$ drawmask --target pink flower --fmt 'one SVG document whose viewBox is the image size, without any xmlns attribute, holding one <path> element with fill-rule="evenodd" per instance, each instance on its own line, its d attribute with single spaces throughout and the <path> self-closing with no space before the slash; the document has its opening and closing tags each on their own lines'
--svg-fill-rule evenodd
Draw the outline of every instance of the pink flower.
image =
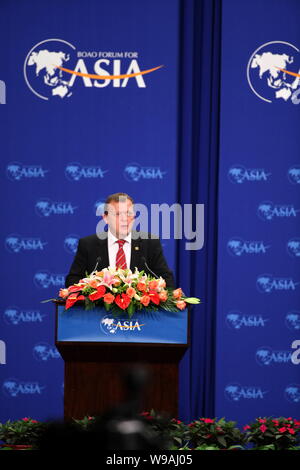
<svg viewBox="0 0 300 470">
<path fill-rule="evenodd" d="M 260 427 L 260 430 L 264 433 L 267 429 L 267 428 L 263 423 Z"/>
<path fill-rule="evenodd" d="M 248 425 L 245 425 L 243 428 L 245 431 L 249 429 L 250 429 L 252 428 Z"/>
<path fill-rule="evenodd" d="M 207 424 L 214 424 L 214 419 L 205 418 L 201 418 L 201 422 L 202 421 Z"/>
<path fill-rule="evenodd" d="M 289 427 L 288 432 L 291 434 L 295 434 L 295 430 L 290 428 Z"/>
<path fill-rule="evenodd" d="M 173 290 L 173 296 L 175 299 L 179 299 L 181 298 L 183 293 L 182 294 L 182 290 L 183 289 L 179 288 L 175 290 Z"/>
<path fill-rule="evenodd" d="M 27 422 L 31 421 L 30 420 L 30 419 L 26 417 L 22 419 L 22 421 Z"/>
<path fill-rule="evenodd" d="M 258 422 L 262 423 L 266 423 L 266 419 L 260 419 L 259 417 Z"/>
<path fill-rule="evenodd" d="M 181 310 L 184 310 L 186 307 L 186 302 L 185 302 L 182 300 L 178 300 L 176 303 L 176 307 Z"/>
<path fill-rule="evenodd" d="M 283 433 L 288 429 L 285 427 L 280 427 L 282 428 L 278 428 L 279 432 Z"/>
</svg>

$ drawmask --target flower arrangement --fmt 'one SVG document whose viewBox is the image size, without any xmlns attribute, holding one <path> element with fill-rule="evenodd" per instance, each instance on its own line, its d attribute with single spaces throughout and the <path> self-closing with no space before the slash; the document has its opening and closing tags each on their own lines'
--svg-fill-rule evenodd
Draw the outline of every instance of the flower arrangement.
<svg viewBox="0 0 300 470">
<path fill-rule="evenodd" d="M 190 432 L 190 443 L 193 448 L 200 449 L 204 449 L 208 448 L 213 449 L 241 449 L 243 444 L 245 443 L 245 437 L 241 431 L 236 427 L 236 423 L 232 421 L 227 421 L 223 418 L 218 420 L 209 418 L 199 418 L 188 425 Z"/>
<path fill-rule="evenodd" d="M 181 288 L 175 290 L 166 288 L 166 281 L 162 278 L 154 278 L 137 269 L 133 272 L 129 269 L 123 270 L 109 267 L 97 272 L 94 272 L 74 285 L 59 291 L 59 297 L 65 301 L 65 309 L 67 310 L 73 306 L 76 302 L 84 302 L 86 310 L 92 309 L 97 305 L 104 306 L 107 311 L 111 311 L 114 314 L 126 313 L 131 317 L 136 311 L 144 309 L 149 310 L 156 310 L 161 309 L 173 312 L 179 311 L 185 309 L 188 304 L 196 304 L 200 303 L 200 299 L 193 297 L 185 297 Z"/>
<path fill-rule="evenodd" d="M 299 440 L 300 422 L 290 417 L 289 418 L 281 417 L 277 418 L 267 417 L 262 418 L 260 417 L 253 422 L 243 427 L 247 437 L 247 442 L 254 444 L 257 450 L 286 450 L 284 449 L 294 448 Z"/>
<path fill-rule="evenodd" d="M 8 420 L 6 423 L 0 423 L 0 440 L 5 442 L 5 445 L 12 446 L 22 446 L 22 448 L 31 447 L 35 447 L 42 432 L 45 428 L 45 423 L 32 419 L 28 417 L 25 417 L 19 420 L 13 421 Z"/>
</svg>

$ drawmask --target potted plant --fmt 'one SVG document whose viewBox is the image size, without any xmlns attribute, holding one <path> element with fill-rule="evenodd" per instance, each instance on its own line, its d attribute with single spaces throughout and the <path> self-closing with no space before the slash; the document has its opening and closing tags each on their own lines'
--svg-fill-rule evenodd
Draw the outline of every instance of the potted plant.
<svg viewBox="0 0 300 470">
<path fill-rule="evenodd" d="M 188 425 L 190 436 L 190 444 L 192 448 L 197 449 L 206 450 L 210 449 L 215 450 L 221 449 L 234 450 L 242 449 L 245 442 L 245 435 L 235 426 L 237 422 L 230 421 L 226 421 L 225 418 L 218 419 L 203 418 L 199 418 Z"/>
<path fill-rule="evenodd" d="M 2 449 L 27 450 L 35 449 L 39 438 L 41 434 L 45 427 L 45 424 L 33 419 L 26 417 L 19 420 L 13 421 L 8 420 L 6 423 L 0 423 L 0 439 L 4 444 L 1 445 Z"/>
<path fill-rule="evenodd" d="M 295 420 L 291 417 L 287 418 L 283 417 L 276 418 L 268 417 L 259 417 L 253 422 L 244 426 L 244 431 L 246 432 L 247 442 L 253 444 L 253 450 L 284 450 L 295 449 L 300 437 L 300 421 Z"/>
</svg>

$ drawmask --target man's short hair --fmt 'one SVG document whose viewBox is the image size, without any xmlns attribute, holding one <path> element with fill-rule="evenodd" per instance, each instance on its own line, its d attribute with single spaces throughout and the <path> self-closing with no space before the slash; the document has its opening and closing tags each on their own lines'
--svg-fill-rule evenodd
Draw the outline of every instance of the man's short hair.
<svg viewBox="0 0 300 470">
<path fill-rule="evenodd" d="M 131 201 L 132 204 L 134 204 L 134 201 L 132 197 L 127 194 L 122 192 L 117 192 L 119 193 L 115 193 L 108 196 L 104 204 L 104 213 L 107 214 L 108 210 L 108 206 L 111 202 L 115 202 L 117 203 L 121 202 L 125 202 L 127 199 Z"/>
</svg>

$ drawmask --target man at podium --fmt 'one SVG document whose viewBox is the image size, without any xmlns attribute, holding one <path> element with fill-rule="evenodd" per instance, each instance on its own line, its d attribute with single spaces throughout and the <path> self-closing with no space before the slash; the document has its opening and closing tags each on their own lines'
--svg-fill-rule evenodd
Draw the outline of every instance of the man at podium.
<svg viewBox="0 0 300 470">
<path fill-rule="evenodd" d="M 174 280 L 172 272 L 169 268 L 165 259 L 159 238 L 151 238 L 150 234 L 146 237 L 141 233 L 132 230 L 135 218 L 134 207 L 134 201 L 128 194 L 119 192 L 108 196 L 105 202 L 103 218 L 108 226 L 107 232 L 91 235 L 80 239 L 78 245 L 77 251 L 69 272 L 66 278 L 66 287 L 79 282 L 86 274 L 96 270 L 100 271 L 104 268 L 110 266 L 123 269 L 130 268 L 133 272 L 136 267 L 139 271 L 143 270 L 148 274 L 165 279 L 167 287 L 174 288 Z"/>
</svg>

